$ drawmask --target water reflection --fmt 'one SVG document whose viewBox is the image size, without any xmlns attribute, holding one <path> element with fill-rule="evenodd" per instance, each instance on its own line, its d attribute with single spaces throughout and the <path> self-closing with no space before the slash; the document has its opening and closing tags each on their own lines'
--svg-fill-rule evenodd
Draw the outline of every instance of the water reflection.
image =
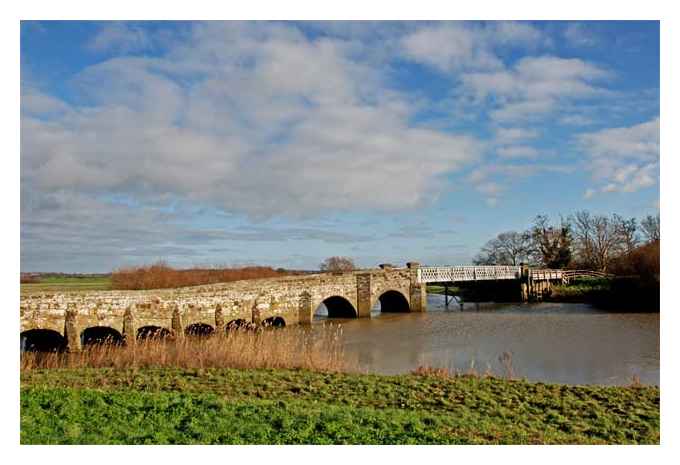
<svg viewBox="0 0 680 465">
<path fill-rule="evenodd" d="M 615 313 L 600 311 L 585 304 L 542 303 L 534 304 L 483 304 L 465 303 L 462 310 L 456 303 L 445 309 L 443 296 L 428 295 L 428 313 L 397 314 L 381 312 L 379 306 L 373 309 L 371 319 L 339 320 L 343 327 L 346 354 L 359 360 L 361 368 L 371 372 L 390 374 L 404 373 L 424 365 L 467 371 L 472 367 L 480 373 L 490 370 L 498 374 L 504 372 L 499 357 L 505 352 L 510 353 L 515 374 L 528 380 L 577 384 L 629 384 L 635 375 L 645 384 L 659 384 L 659 313 Z"/>
</svg>

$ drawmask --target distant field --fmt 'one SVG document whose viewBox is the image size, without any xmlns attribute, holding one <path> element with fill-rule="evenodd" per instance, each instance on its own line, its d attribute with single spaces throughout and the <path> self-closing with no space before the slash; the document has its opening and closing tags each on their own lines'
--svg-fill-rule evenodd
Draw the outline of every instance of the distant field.
<svg viewBox="0 0 680 465">
<path fill-rule="evenodd" d="M 111 278 L 108 276 L 88 276 L 84 277 L 60 276 L 47 276 L 40 278 L 40 282 L 36 283 L 21 283 L 21 293 L 64 292 L 104 290 L 111 290 Z"/>
</svg>

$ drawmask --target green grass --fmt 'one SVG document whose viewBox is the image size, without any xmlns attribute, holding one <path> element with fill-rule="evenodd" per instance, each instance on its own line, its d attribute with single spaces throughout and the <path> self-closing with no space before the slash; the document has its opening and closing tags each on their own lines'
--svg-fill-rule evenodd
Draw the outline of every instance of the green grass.
<svg viewBox="0 0 680 465">
<path fill-rule="evenodd" d="M 571 302 L 589 302 L 595 297 L 601 295 L 606 294 L 611 292 L 611 280 L 599 278 L 579 278 L 574 280 L 570 284 L 553 286 L 550 300 L 554 301 Z"/>
<path fill-rule="evenodd" d="M 21 293 L 38 293 L 61 292 L 95 291 L 98 290 L 111 290 L 111 280 L 110 276 L 86 276 L 82 277 L 66 276 L 43 276 L 38 283 L 21 283 Z"/>
<path fill-rule="evenodd" d="M 655 387 L 615 387 L 554 385 L 502 379 L 469 377 L 443 378 L 410 375 L 392 376 L 329 373 L 289 370 L 246 370 L 224 369 L 189 370 L 171 369 L 137 370 L 83 369 L 33 371 L 21 373 L 21 442 L 25 444 L 81 443 L 147 443 L 160 444 L 181 443 L 276 444 L 341 443 L 345 444 L 470 443 L 659 443 L 659 389 Z"/>
<path fill-rule="evenodd" d="M 445 290 L 444 286 L 428 284 L 427 287 L 427 291 L 428 293 L 437 294 L 441 294 L 443 295 Z M 459 287 L 453 286 L 449 286 L 448 291 L 449 296 L 453 295 L 457 295 L 461 291 Z"/>
</svg>

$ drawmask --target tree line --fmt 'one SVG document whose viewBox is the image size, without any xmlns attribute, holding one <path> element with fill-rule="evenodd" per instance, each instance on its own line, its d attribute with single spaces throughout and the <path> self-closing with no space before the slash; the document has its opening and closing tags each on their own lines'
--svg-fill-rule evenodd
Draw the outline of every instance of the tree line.
<svg viewBox="0 0 680 465">
<path fill-rule="evenodd" d="M 659 263 L 660 228 L 660 215 L 649 215 L 638 221 L 636 218 L 625 218 L 617 214 L 607 215 L 593 214 L 584 210 L 562 218 L 556 223 L 552 223 L 546 215 L 538 215 L 526 231 L 508 231 L 500 234 L 486 243 L 474 259 L 474 263 L 480 265 L 518 265 L 522 263 L 550 268 L 586 269 L 623 274 L 658 273 Z"/>
</svg>

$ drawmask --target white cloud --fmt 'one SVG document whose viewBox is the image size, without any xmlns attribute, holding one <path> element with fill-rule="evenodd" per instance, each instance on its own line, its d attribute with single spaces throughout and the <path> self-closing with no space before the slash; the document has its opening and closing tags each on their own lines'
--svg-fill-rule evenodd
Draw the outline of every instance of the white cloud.
<svg viewBox="0 0 680 465">
<path fill-rule="evenodd" d="M 151 47 L 152 43 L 151 39 L 147 33 L 142 29 L 123 22 L 110 22 L 101 27 L 97 33 L 88 44 L 88 48 L 93 51 L 100 52 L 107 52 L 116 51 L 125 53 L 143 50 Z"/>
<path fill-rule="evenodd" d="M 538 163 L 526 164 L 513 164 L 506 162 L 495 162 L 497 163 L 483 165 L 473 170 L 468 176 L 468 180 L 475 190 L 485 195 L 487 202 L 491 206 L 495 206 L 499 200 L 500 194 L 508 189 L 511 185 L 522 181 L 529 177 L 537 175 L 541 173 L 561 173 L 565 174 L 573 172 L 574 168 L 570 166 Z"/>
<path fill-rule="evenodd" d="M 507 146 L 499 147 L 496 151 L 498 155 L 502 158 L 511 158 L 515 159 L 520 158 L 533 159 L 538 157 L 539 151 L 533 147 L 524 145 L 516 145 L 512 146 Z"/>
<path fill-rule="evenodd" d="M 536 119 L 557 109 L 563 101 L 609 95 L 608 91 L 594 84 L 599 81 L 612 77 L 611 73 L 591 63 L 578 59 L 568 59 L 551 56 L 541 56 L 537 57 L 525 57 L 517 61 L 512 68 L 489 72 L 477 72 L 465 73 L 461 77 L 464 89 L 480 102 L 489 99 L 495 108 L 490 115 L 493 120 L 507 122 Z"/>
<path fill-rule="evenodd" d="M 593 32 L 589 30 L 586 24 L 582 23 L 570 23 L 564 28 L 563 35 L 566 41 L 573 46 L 582 47 L 593 47 L 598 45 L 599 41 L 598 37 Z"/>
<path fill-rule="evenodd" d="M 21 109 L 24 114 L 29 114 L 37 116 L 41 116 L 52 115 L 56 113 L 61 113 L 68 110 L 68 106 L 61 100 L 48 95 L 34 88 L 28 87 L 23 87 L 21 94 Z"/>
<path fill-rule="evenodd" d="M 587 126 L 593 124 L 594 120 L 590 117 L 584 115 L 578 114 L 568 114 L 560 117 L 559 122 L 564 125 L 575 126 Z"/>
<path fill-rule="evenodd" d="M 85 69 L 74 82 L 87 106 L 70 106 L 62 117 L 45 120 L 26 115 L 22 118 L 22 183 L 45 192 L 72 190 L 91 194 L 125 193 L 146 201 L 170 195 L 218 206 L 224 210 L 258 216 L 283 215 L 309 215 L 328 210 L 407 209 L 433 200 L 444 187 L 442 177 L 479 159 L 482 145 L 472 137 L 410 126 L 409 119 L 414 110 L 410 99 L 383 86 L 381 71 L 362 59 L 359 43 L 327 38 L 311 40 L 288 26 L 254 23 L 198 24 L 185 42 L 172 46 L 163 57 L 115 58 Z"/>
<path fill-rule="evenodd" d="M 492 22 L 484 27 L 465 22 L 447 22 L 423 27 L 404 37 L 402 43 L 404 53 L 407 58 L 433 67 L 444 72 L 453 72 L 461 70 L 494 70 L 504 68 L 503 63 L 496 53 L 498 47 L 521 46 L 532 49 L 538 46 L 546 44 L 548 41 L 541 31 L 526 23 L 512 22 Z"/>
<path fill-rule="evenodd" d="M 497 144 L 508 144 L 537 138 L 539 135 L 539 131 L 535 129 L 516 127 L 510 128 L 497 128 L 495 134 L 495 140 Z"/>
<path fill-rule="evenodd" d="M 612 128 L 589 133 L 580 134 L 577 138 L 577 142 L 584 153 L 588 155 L 589 168 L 592 172 L 594 180 L 601 184 L 598 190 L 602 192 L 634 192 L 644 188 L 653 186 L 658 182 L 659 174 L 659 158 L 660 128 L 659 118 L 650 121 L 629 127 Z"/>
</svg>

